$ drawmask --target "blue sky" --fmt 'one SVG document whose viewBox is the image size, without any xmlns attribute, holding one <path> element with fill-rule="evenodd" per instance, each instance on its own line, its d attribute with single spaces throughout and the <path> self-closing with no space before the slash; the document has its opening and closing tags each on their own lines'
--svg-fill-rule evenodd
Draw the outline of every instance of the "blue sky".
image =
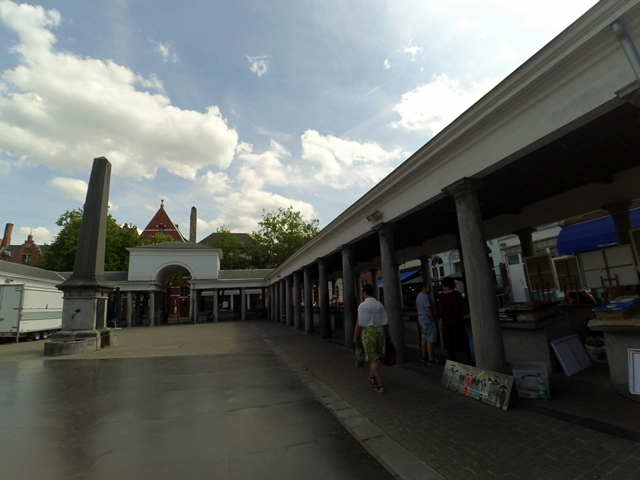
<svg viewBox="0 0 640 480">
<path fill-rule="evenodd" d="M 468 107 L 597 2 L 590 0 L 520 2 L 511 0 L 280 0 L 276 2 L 256 0 L 112 0 L 108 2 L 62 0 L 23 4 L 0 0 L 0 199 L 3 213 L 0 224 L 15 223 L 12 243 L 22 243 L 31 230 L 37 243 L 50 242 L 59 229 L 54 223 L 65 210 L 82 207 L 93 157 L 106 156 L 112 163 L 110 207 L 115 219 L 144 228 L 163 200 L 170 216 L 186 235 L 191 206 L 198 207 L 198 241 L 223 224 L 232 231 L 252 232 L 264 212 L 292 205 L 307 218 L 318 218 L 323 227 Z"/>
</svg>

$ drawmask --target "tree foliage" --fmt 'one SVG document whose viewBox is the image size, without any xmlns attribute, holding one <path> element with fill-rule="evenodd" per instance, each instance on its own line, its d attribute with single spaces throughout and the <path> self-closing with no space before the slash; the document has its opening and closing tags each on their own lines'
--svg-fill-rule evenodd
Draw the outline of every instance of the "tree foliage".
<svg viewBox="0 0 640 480">
<path fill-rule="evenodd" d="M 221 269 L 225 270 L 242 269 L 252 268 L 251 261 L 248 255 L 247 249 L 243 243 L 224 226 L 217 228 L 218 239 L 217 241 L 209 243 L 208 246 L 221 249 L 223 250 L 223 257 L 221 261 Z"/>
<path fill-rule="evenodd" d="M 83 213 L 82 209 L 74 209 L 61 215 L 56 224 L 62 228 L 52 243 L 48 245 L 43 255 L 43 260 L 38 267 L 56 271 L 72 271 L 74 266 L 77 247 Z M 144 245 L 152 243 L 161 243 L 157 237 L 154 241 L 140 236 L 135 226 L 125 227 L 120 227 L 112 215 L 108 214 L 107 223 L 105 253 L 105 271 L 128 271 L 129 253 L 126 248 Z M 161 237 L 168 237 L 173 240 L 170 236 L 165 235 Z"/>
<path fill-rule="evenodd" d="M 279 265 L 317 234 L 319 221 L 315 219 L 305 222 L 300 211 L 295 211 L 291 205 L 288 209 L 280 208 L 275 212 L 263 213 L 263 218 L 259 225 L 259 230 L 251 234 L 252 240 L 247 249 L 253 268 L 274 268 Z"/>
</svg>

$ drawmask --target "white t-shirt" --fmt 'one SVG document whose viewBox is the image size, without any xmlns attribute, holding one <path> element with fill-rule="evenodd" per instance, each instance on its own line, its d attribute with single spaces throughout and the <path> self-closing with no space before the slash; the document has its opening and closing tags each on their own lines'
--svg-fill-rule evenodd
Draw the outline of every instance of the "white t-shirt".
<svg viewBox="0 0 640 480">
<path fill-rule="evenodd" d="M 372 297 L 368 297 L 359 305 L 358 310 L 359 323 L 360 327 L 381 326 L 388 324 L 388 318 L 384 306 L 379 301 Z"/>
</svg>

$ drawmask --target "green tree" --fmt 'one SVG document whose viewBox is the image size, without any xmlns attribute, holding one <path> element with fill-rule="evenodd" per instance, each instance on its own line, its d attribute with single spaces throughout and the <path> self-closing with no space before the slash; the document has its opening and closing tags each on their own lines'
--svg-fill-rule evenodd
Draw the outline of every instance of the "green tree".
<svg viewBox="0 0 640 480">
<path fill-rule="evenodd" d="M 52 243 L 48 245 L 43 255 L 43 260 L 38 266 L 49 270 L 60 271 L 73 271 L 83 211 L 80 209 L 74 209 L 61 215 L 56 224 L 62 228 Z M 120 227 L 112 216 L 108 213 L 105 252 L 105 271 L 128 271 L 129 253 L 125 248 L 138 246 L 149 243 L 139 235 L 136 226 Z"/>
<path fill-rule="evenodd" d="M 259 230 L 251 234 L 252 240 L 247 248 L 252 268 L 274 268 L 279 265 L 317 234 L 319 221 L 315 219 L 305 222 L 300 211 L 295 211 L 291 205 L 288 209 L 280 208 L 275 212 L 263 213 L 263 218 L 259 225 Z"/>
<path fill-rule="evenodd" d="M 243 243 L 224 226 L 217 228 L 218 239 L 217 241 L 209 243 L 208 246 L 221 249 L 223 250 L 223 258 L 221 261 L 221 269 L 227 270 L 240 269 L 246 269 L 251 267 L 251 263 L 247 253 L 247 250 Z"/>
</svg>

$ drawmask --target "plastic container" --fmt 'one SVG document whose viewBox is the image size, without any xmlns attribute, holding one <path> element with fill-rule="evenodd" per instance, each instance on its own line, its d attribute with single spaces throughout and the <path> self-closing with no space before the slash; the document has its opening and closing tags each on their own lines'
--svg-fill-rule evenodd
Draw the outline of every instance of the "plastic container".
<svg viewBox="0 0 640 480">
<path fill-rule="evenodd" d="M 513 374 L 516 385 L 518 396 L 522 398 L 539 398 L 545 402 L 550 399 L 549 378 L 545 363 L 539 362 L 528 362 L 526 363 L 515 363 L 513 370 Z"/>
</svg>

